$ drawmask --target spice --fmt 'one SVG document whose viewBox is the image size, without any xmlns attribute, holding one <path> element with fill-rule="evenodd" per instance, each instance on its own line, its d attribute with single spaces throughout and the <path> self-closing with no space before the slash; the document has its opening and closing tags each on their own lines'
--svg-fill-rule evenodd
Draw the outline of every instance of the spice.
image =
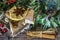
<svg viewBox="0 0 60 40">
<path fill-rule="evenodd" d="M 16 13 L 16 16 L 21 15 L 21 17 L 24 12 L 25 11 L 21 8 L 16 7 L 18 8 L 14 9 L 14 13 Z"/>
</svg>

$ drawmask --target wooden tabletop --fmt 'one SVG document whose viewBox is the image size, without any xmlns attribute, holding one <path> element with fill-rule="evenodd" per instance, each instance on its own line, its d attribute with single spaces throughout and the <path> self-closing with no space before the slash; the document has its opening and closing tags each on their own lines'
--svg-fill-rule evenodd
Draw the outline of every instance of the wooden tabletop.
<svg viewBox="0 0 60 40">
<path fill-rule="evenodd" d="M 28 40 L 25 32 L 24 33 L 20 33 L 20 34 L 13 38 L 13 40 Z M 53 40 L 51 39 L 45 39 L 41 38 L 43 39 L 39 38 L 32 38 L 29 40 Z M 8 40 L 8 37 L 6 36 L 0 36 L 0 40 Z M 57 36 L 56 34 L 56 39 L 54 40 L 60 40 L 60 34 L 59 32 Z M 12 40 L 12 38 L 9 39 Z"/>
</svg>

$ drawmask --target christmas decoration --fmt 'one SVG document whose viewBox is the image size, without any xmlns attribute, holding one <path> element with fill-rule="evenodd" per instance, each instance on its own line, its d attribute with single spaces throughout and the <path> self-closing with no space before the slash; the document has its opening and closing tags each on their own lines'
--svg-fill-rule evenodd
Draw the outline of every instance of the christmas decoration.
<svg viewBox="0 0 60 40">
<path fill-rule="evenodd" d="M 0 0 L 0 20 L 2 22 L 2 24 L 0 23 L 0 31 L 3 34 L 5 33 L 8 32 L 8 29 L 6 29 L 6 28 L 9 28 L 12 31 L 12 34 L 13 34 L 13 31 L 11 29 L 14 29 L 14 33 L 16 30 L 15 29 L 19 29 L 19 27 L 16 26 L 18 25 L 19 21 L 24 21 L 20 23 L 20 26 L 23 27 L 21 26 L 22 25 L 24 26 L 25 25 L 25 22 L 24 22 L 28 14 L 29 14 L 29 11 L 33 10 L 33 13 L 34 13 L 34 25 L 31 28 L 34 29 L 35 31 L 36 27 L 39 24 L 39 25 L 42 25 L 42 29 L 45 30 L 49 27 L 49 28 L 55 28 L 60 26 L 60 12 L 58 12 L 56 4 L 54 1 L 48 1 L 48 3 L 46 3 L 46 0 Z M 2 26 L 7 25 L 8 27 L 5 28 Z M 6 17 L 8 20 L 5 19 Z M 12 23 L 13 21 L 14 23 Z M 12 23 L 11 25 L 10 23 Z M 7 24 L 9 24 L 8 26 Z M 48 8 L 46 9 L 46 8 Z M 30 10 L 30 9 L 32 9 Z M 46 8 L 45 7 L 46 7 Z M 56 15 L 57 14 L 57 15 Z M 5 20 L 4 19 L 5 19 Z M 17 23 L 16 22 L 17 22 Z M 24 25 L 23 25 L 24 24 Z M 12 25 L 12 26 L 11 26 Z"/>
<path fill-rule="evenodd" d="M 17 1 L 15 0 L 9 0 L 5 3 L 11 4 Z"/>
</svg>

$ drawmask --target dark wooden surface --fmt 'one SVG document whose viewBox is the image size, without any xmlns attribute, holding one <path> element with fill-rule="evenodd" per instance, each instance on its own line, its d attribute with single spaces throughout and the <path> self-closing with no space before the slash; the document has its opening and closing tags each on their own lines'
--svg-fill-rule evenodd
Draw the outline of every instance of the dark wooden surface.
<svg viewBox="0 0 60 40">
<path fill-rule="evenodd" d="M 51 39 L 45 39 L 41 38 L 43 39 L 39 38 L 35 38 L 27 39 L 27 37 L 26 33 L 21 33 L 16 36 L 17 37 L 12 38 L 12 37 L 8 39 L 8 37 L 6 36 L 0 36 L 0 40 L 53 40 Z M 60 34 L 59 32 L 57 36 L 56 34 L 56 39 L 54 40 L 60 40 Z"/>
</svg>

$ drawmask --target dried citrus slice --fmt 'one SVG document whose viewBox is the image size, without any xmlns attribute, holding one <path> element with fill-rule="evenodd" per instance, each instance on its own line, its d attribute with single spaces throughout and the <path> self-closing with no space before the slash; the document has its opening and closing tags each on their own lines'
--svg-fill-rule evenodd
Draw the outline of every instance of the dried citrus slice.
<svg viewBox="0 0 60 40">
<path fill-rule="evenodd" d="M 24 19 L 27 14 L 27 10 L 23 15 L 24 16 L 19 15 L 17 16 L 14 14 L 10 14 L 10 19 L 16 21 L 18 21 Z"/>
<path fill-rule="evenodd" d="M 11 14 L 7 15 L 9 14 L 5 14 L 10 17 L 8 18 L 15 21 L 18 21 L 24 19 L 27 14 L 28 11 L 26 9 L 21 17 L 21 15 L 16 16 L 16 13 L 14 13 L 14 9 L 16 9 L 16 6 L 12 7 L 8 12 Z"/>
</svg>

